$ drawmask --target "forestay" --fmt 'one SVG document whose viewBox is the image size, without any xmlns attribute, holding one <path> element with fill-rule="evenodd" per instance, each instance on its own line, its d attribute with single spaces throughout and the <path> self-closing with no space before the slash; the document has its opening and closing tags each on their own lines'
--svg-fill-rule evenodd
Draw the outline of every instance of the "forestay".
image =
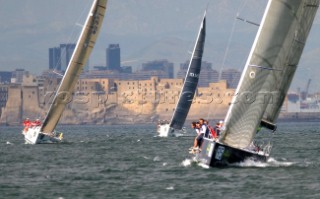
<svg viewBox="0 0 320 199">
<path fill-rule="evenodd" d="M 173 116 L 170 123 L 170 127 L 180 130 L 183 126 L 187 116 L 195 94 L 199 79 L 201 68 L 202 57 L 204 48 L 205 41 L 206 27 L 206 14 L 205 12 L 203 20 L 201 24 L 196 42 L 188 68 L 182 89 L 180 93 L 178 102 L 175 109 Z"/>
<path fill-rule="evenodd" d="M 241 148 L 247 147 L 252 141 L 256 133 L 259 124 L 265 113 L 265 119 L 273 122 L 276 120 L 285 96 L 289 87 L 297 66 L 316 13 L 319 4 L 319 0 L 270 0 L 268 4 L 252 48 L 247 61 L 238 86 L 236 90 L 236 97 L 234 98 L 226 116 L 224 129 L 220 141 L 232 147 Z"/>
<path fill-rule="evenodd" d="M 61 83 L 57 91 L 41 129 L 41 132 L 47 133 L 51 133 L 54 129 L 60 118 L 67 103 L 69 103 L 72 98 L 72 94 L 75 85 L 84 66 L 87 61 L 90 54 L 94 46 L 100 30 L 106 10 L 107 0 L 95 0 L 91 8 L 83 28 L 71 59 Z"/>
</svg>

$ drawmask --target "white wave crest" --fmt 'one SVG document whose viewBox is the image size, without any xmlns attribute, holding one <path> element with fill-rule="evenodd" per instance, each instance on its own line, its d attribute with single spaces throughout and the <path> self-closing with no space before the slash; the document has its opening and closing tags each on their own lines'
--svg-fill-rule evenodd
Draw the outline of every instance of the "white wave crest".
<svg viewBox="0 0 320 199">
<path fill-rule="evenodd" d="M 158 156 L 155 156 L 153 159 L 153 161 L 157 162 L 161 160 L 162 159 Z"/>
<path fill-rule="evenodd" d="M 146 156 L 142 156 L 143 158 L 149 160 L 150 158 Z"/>
<path fill-rule="evenodd" d="M 199 166 L 205 169 L 209 169 L 210 167 L 210 166 L 200 162 L 199 164 L 198 162 L 198 166 Z"/>
<path fill-rule="evenodd" d="M 165 189 L 169 190 L 174 190 L 174 187 L 172 186 L 170 186 Z"/>
<path fill-rule="evenodd" d="M 190 159 L 186 159 L 182 161 L 181 164 L 182 166 L 187 167 L 191 166 L 192 160 Z"/>
<path fill-rule="evenodd" d="M 284 167 L 291 166 L 297 163 L 293 162 L 283 161 L 278 161 L 275 159 L 271 157 L 270 157 L 267 162 L 270 166 L 277 167 Z"/>
<path fill-rule="evenodd" d="M 270 157 L 267 162 L 263 162 L 255 161 L 251 159 L 248 159 L 243 162 L 235 164 L 235 166 L 246 167 L 258 167 L 262 168 L 269 167 L 286 167 L 291 166 L 295 164 L 294 162 L 283 161 L 279 161 L 275 159 Z"/>
</svg>

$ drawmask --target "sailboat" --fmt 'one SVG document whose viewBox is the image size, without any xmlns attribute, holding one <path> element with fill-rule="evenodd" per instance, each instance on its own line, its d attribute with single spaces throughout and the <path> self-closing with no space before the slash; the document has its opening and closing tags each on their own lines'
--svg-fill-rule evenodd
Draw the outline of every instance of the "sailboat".
<svg viewBox="0 0 320 199">
<path fill-rule="evenodd" d="M 63 138 L 62 134 L 54 131 L 57 124 L 65 108 L 65 107 L 71 96 L 76 83 L 83 68 L 86 63 L 95 44 L 97 38 L 100 31 L 103 20 L 105 13 L 107 4 L 107 0 L 94 0 L 87 18 L 82 30 L 76 46 L 60 85 L 54 97 L 53 101 L 45 118 L 42 124 L 37 124 L 33 126 L 28 126 L 24 128 L 23 133 L 26 143 L 32 144 L 49 143 L 54 143 L 61 142 Z"/>
<path fill-rule="evenodd" d="M 206 27 L 206 12 L 205 12 L 199 31 L 197 38 L 191 58 L 187 71 L 185 78 L 184 83 L 181 90 L 177 104 L 170 123 L 162 123 L 158 124 L 158 136 L 162 137 L 175 136 L 181 135 L 184 131 L 183 126 L 187 116 L 193 100 L 197 87 L 199 79 L 203 52 L 205 41 Z M 180 131 L 180 133 L 177 132 Z"/>
<path fill-rule="evenodd" d="M 196 159 L 204 164 L 212 167 L 219 166 L 224 166 L 235 163 L 239 163 L 249 159 L 255 161 L 267 161 L 270 155 L 272 146 L 271 142 L 260 145 L 255 144 L 255 140 L 261 127 L 272 132 L 276 131 L 276 122 L 287 92 L 292 80 L 297 67 L 317 10 L 319 5 L 319 0 L 269 0 L 258 31 L 236 91 L 236 95 L 233 100 L 225 118 L 225 123 L 222 129 L 222 133 L 217 140 L 204 139 L 201 147 L 201 151 L 196 154 Z"/>
</svg>

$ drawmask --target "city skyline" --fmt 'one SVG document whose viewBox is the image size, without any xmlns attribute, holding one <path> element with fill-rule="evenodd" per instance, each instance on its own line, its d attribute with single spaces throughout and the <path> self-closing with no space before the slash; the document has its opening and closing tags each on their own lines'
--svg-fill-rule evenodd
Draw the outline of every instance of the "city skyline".
<svg viewBox="0 0 320 199">
<path fill-rule="evenodd" d="M 169 43 L 176 39 L 175 49 L 171 49 L 167 48 L 168 54 L 173 52 L 176 61 L 182 62 L 190 57 L 189 52 L 191 51 L 203 13 L 207 6 L 207 0 L 201 0 L 196 2 L 189 0 L 162 1 L 155 4 L 149 1 L 143 0 L 117 1 L 109 0 L 106 16 L 101 33 L 101 37 L 97 40 L 97 45 L 91 56 L 91 66 L 104 64 L 104 52 L 110 43 L 119 43 L 123 50 L 122 54 L 124 62 L 129 62 L 138 65 L 137 58 L 143 62 L 154 59 L 154 55 L 147 54 L 148 49 L 172 47 Z M 60 0 L 53 2 L 44 2 L 37 0 L 30 0 L 26 2 L 19 2 L 16 0 L 10 1 L 3 1 L 0 10 L 0 23 L 3 34 L 1 39 L 3 45 L 0 49 L 0 70 L 4 70 L 9 67 L 23 67 L 32 72 L 36 72 L 40 68 L 46 68 L 48 62 L 47 57 L 47 49 L 60 43 L 76 43 L 81 27 L 85 19 L 85 13 L 89 10 L 91 2 L 83 0 L 71 0 L 66 3 Z M 212 5 L 208 5 L 208 19 L 217 17 L 219 20 L 208 20 L 208 24 L 212 27 L 217 24 L 224 27 L 224 31 L 230 31 L 238 6 L 243 4 L 242 0 L 233 1 L 232 6 L 226 14 L 223 10 L 229 7 L 228 3 L 219 0 L 213 2 L 217 2 L 219 9 Z M 253 32 L 253 37 L 257 28 L 248 26 L 244 28 Z M 208 41 L 213 44 L 217 42 L 215 37 L 208 37 Z M 217 30 L 208 27 L 209 34 Z M 166 56 L 158 52 L 159 60 Z M 206 59 L 211 62 L 212 56 L 209 54 Z M 226 45 L 228 37 L 225 37 L 223 44 Z M 259 20 L 259 13 L 256 13 L 256 20 Z M 11 51 L 11 56 L 4 56 Z M 227 20 L 229 24 L 224 24 Z M 220 10 L 217 14 L 216 10 Z M 226 47 L 218 47 L 222 49 Z"/>
<path fill-rule="evenodd" d="M 160 59 L 166 59 L 174 63 L 175 75 L 179 69 L 179 65 L 189 58 L 200 21 L 208 1 L 202 0 L 195 2 L 191 0 L 164 0 L 155 4 L 150 1 L 144 0 L 117 1 L 109 0 L 106 18 L 102 28 L 101 36 L 90 58 L 90 69 L 94 66 L 105 65 L 105 51 L 109 44 L 118 42 L 121 47 L 121 61 L 127 65 L 132 65 L 135 70 L 141 68 L 143 62 Z M 92 3 L 84 0 L 71 0 L 67 2 L 60 0 L 53 2 L 45 2 L 37 0 L 30 0 L 25 2 L 13 1 L 3 1 L 0 10 L 0 28 L 3 34 L 0 40 L 2 44 L 0 48 L 0 71 L 6 71 L 16 68 L 23 68 L 35 74 L 48 68 L 48 53 L 47 49 L 61 43 L 72 43 L 76 41 L 87 11 Z M 208 6 L 208 26 L 207 41 L 204 52 L 204 60 L 213 63 L 213 68 L 219 71 L 225 68 L 234 68 L 241 71 L 247 57 L 258 27 L 234 19 L 238 16 L 259 23 L 266 3 L 252 0 L 213 0 Z M 319 29 L 319 15 L 318 13 L 309 37 L 296 74 L 294 78 L 291 91 L 306 84 L 309 78 L 313 79 L 309 89 L 315 91 L 320 87 L 320 83 L 315 80 L 320 70 L 318 66 L 320 62 L 319 53 L 320 42 L 317 36 Z"/>
</svg>

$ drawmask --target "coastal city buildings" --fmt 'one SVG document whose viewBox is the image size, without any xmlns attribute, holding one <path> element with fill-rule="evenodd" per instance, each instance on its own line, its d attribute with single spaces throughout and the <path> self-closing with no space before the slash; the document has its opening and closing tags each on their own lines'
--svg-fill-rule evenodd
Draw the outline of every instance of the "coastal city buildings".
<svg viewBox="0 0 320 199">
<path fill-rule="evenodd" d="M 179 78 L 161 78 L 157 76 L 149 76 L 149 78 L 133 79 L 123 79 L 104 77 L 90 77 L 90 72 L 83 74 L 76 84 L 75 90 L 68 98 L 66 110 L 63 116 L 62 123 L 68 124 L 89 123 L 112 123 L 153 122 L 159 118 L 169 120 L 175 108 L 183 83 L 183 79 Z M 20 69 L 12 72 L 11 83 L 3 82 L 0 85 L 0 105 L 1 111 L 0 124 L 14 125 L 20 123 L 24 117 L 35 118 L 43 118 L 53 98 L 61 80 L 61 76 L 55 73 L 46 70 L 42 75 L 35 76 L 26 71 Z M 211 119 L 224 118 L 227 110 L 235 93 L 234 88 L 230 88 L 229 84 L 226 79 L 215 82 L 211 82 L 206 86 L 199 86 L 188 116 L 189 120 L 203 117 Z M 282 114 L 289 118 L 318 117 L 320 111 L 319 106 L 319 95 L 315 94 L 308 94 L 304 101 L 301 99 L 299 94 L 293 93 L 289 93 L 283 105 Z M 159 71 L 163 70 L 160 66 Z"/>
<path fill-rule="evenodd" d="M 156 76 L 151 76 L 134 80 L 124 80 L 101 77 L 87 78 L 85 73 L 78 81 L 76 85 L 75 90 L 68 98 L 66 110 L 63 116 L 62 123 L 111 123 L 115 121 L 122 122 L 138 121 L 143 122 L 150 122 L 155 120 L 160 117 L 164 119 L 169 119 L 173 112 L 183 84 L 183 79 L 165 78 L 160 78 Z M 1 111 L 0 123 L 12 125 L 20 122 L 24 117 L 35 118 L 43 118 L 53 98 L 61 80 L 61 76 L 55 73 L 47 71 L 39 76 L 33 76 L 26 72 L 22 78 L 22 82 L 18 83 L 11 83 L 2 86 L 1 99 L 2 113 Z M 211 110 L 212 117 L 222 117 L 226 111 L 233 95 L 234 90 L 227 87 L 226 81 L 222 81 L 215 83 L 211 83 L 206 87 L 199 87 L 190 112 L 190 118 L 197 118 L 203 114 L 208 114 L 208 110 Z M 159 70 L 163 70 L 160 66 Z"/>
<path fill-rule="evenodd" d="M 187 70 L 189 61 L 182 62 L 175 78 L 173 63 L 165 59 L 153 60 L 143 63 L 139 70 L 133 70 L 131 66 L 121 66 L 120 44 L 110 44 L 106 50 L 106 66 L 95 66 L 89 70 L 85 70 L 80 76 L 73 93 L 69 93 L 66 109 L 62 117 L 62 123 L 68 124 L 89 123 L 111 123 L 154 122 L 159 118 L 170 120 L 180 93 Z M 58 87 L 62 77 L 60 73 L 63 73 L 75 47 L 75 44 L 60 44 L 60 47 L 49 48 L 49 70 L 43 71 L 41 75 L 35 76 L 21 68 L 13 71 L 0 71 L 0 124 L 12 125 L 19 124 L 24 117 L 43 119 L 45 114 L 48 109 Z M 212 64 L 203 60 L 198 88 L 188 116 L 189 120 L 203 117 L 211 119 L 224 118 L 233 96 L 241 75 L 236 69 L 223 69 L 220 74 L 216 69 L 212 68 Z M 291 119 L 307 117 L 320 118 L 319 94 L 309 94 L 305 88 L 302 92 L 290 92 L 287 96 L 283 105 L 281 115 Z"/>
</svg>

